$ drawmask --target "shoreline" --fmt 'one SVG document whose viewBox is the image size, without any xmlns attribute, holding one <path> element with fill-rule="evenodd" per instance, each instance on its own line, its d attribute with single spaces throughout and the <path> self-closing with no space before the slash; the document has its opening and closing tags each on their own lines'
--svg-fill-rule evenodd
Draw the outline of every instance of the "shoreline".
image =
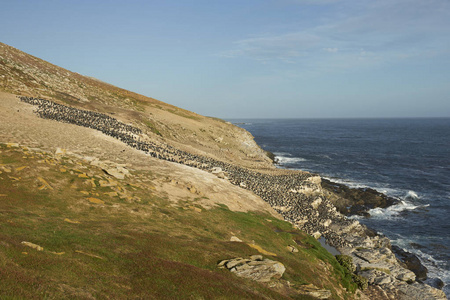
<svg viewBox="0 0 450 300">
<path fill-rule="evenodd" d="M 416 299 L 447 299 L 442 291 L 417 281 L 415 273 L 403 267 L 391 250 L 390 241 L 387 237 L 377 235 L 370 229 L 358 221 L 349 219 L 338 211 L 329 198 L 325 195 L 321 184 L 322 178 L 317 175 L 302 171 L 276 172 L 269 174 L 255 170 L 247 169 L 236 164 L 228 163 L 209 157 L 188 153 L 167 144 L 158 144 L 140 139 L 143 133 L 137 128 L 123 123 L 116 119 L 101 113 L 77 109 L 46 100 L 26 97 L 21 97 L 21 101 L 37 106 L 36 113 L 42 118 L 73 124 L 94 129 L 119 140 L 131 147 L 144 152 L 153 157 L 164 160 L 196 168 L 214 174 L 220 178 L 240 187 L 251 191 L 266 202 L 287 221 L 297 228 L 311 235 L 317 239 L 324 237 L 331 246 L 335 247 L 338 251 L 352 259 L 356 275 L 366 278 L 369 284 L 369 292 L 379 295 L 390 295 L 397 299 Z"/>
<path fill-rule="evenodd" d="M 377 208 L 385 209 L 403 202 L 400 198 L 393 197 L 369 187 L 352 187 L 344 183 L 335 182 L 331 179 L 322 177 L 319 173 L 313 173 L 321 178 L 321 187 L 328 192 L 327 196 L 333 198 L 332 202 L 339 212 L 349 218 L 353 216 L 360 216 L 364 218 L 371 218 L 370 210 Z M 361 223 L 375 236 L 385 238 L 389 240 L 388 248 L 392 251 L 398 261 L 401 262 L 402 267 L 411 271 L 416 275 L 415 281 L 425 284 L 442 291 L 445 285 L 441 278 L 437 277 L 428 277 L 428 269 L 416 254 L 390 243 L 390 239 L 380 232 Z M 321 237 L 317 240 L 333 255 L 341 254 L 348 252 L 339 247 L 335 247 L 328 244 L 327 240 Z M 281 165 L 276 155 L 269 151 L 265 150 L 277 168 L 289 170 L 302 170 L 293 168 L 286 168 Z"/>
</svg>

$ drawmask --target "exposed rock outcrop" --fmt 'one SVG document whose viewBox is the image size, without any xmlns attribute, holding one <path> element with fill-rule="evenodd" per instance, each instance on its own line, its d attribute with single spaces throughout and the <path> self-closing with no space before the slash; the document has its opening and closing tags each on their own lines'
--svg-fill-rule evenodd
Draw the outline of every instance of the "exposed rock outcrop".
<svg viewBox="0 0 450 300">
<path fill-rule="evenodd" d="M 320 177 L 309 173 L 292 171 L 286 172 L 281 171 L 273 174 L 248 169 L 208 157 L 185 152 L 166 144 L 149 141 L 142 138 L 140 129 L 123 123 L 107 115 L 84 110 L 80 110 L 40 99 L 21 97 L 23 101 L 38 106 L 37 113 L 41 117 L 92 128 L 111 136 L 138 150 L 145 152 L 153 157 L 198 168 L 205 171 L 212 171 L 218 174 L 227 174 L 228 181 L 233 184 L 252 191 L 272 206 L 285 220 L 290 222 L 300 229 L 318 238 L 323 236 L 329 244 L 343 253 L 353 257 L 356 266 L 357 274 L 367 277 L 371 284 L 381 287 L 389 294 L 403 293 L 413 299 L 423 300 L 415 296 L 431 292 L 439 298 L 441 293 L 429 286 L 415 281 L 415 274 L 402 266 L 390 249 L 390 244 L 387 238 L 379 237 L 357 221 L 349 219 L 337 211 L 326 192 L 322 188 Z M 241 260 L 229 269 L 241 273 L 263 281 L 276 276 L 273 269 L 279 272 L 283 268 L 276 262 L 263 263 L 258 260 L 251 261 Z M 120 173 L 124 176 L 124 170 Z"/>
<path fill-rule="evenodd" d="M 426 267 L 422 264 L 417 256 L 412 253 L 408 252 L 397 246 L 393 245 L 392 250 L 405 266 L 407 268 L 412 271 L 413 271 L 416 276 L 417 279 L 423 281 L 427 279 L 427 273 L 428 271 Z"/>
<path fill-rule="evenodd" d="M 353 267 L 356 271 L 355 273 L 367 279 L 369 284 L 378 287 L 384 291 L 388 297 L 395 299 L 415 299 L 419 300 L 426 299 L 447 299 L 443 291 L 417 281 L 415 273 L 404 267 L 392 251 L 389 240 L 385 237 L 378 236 L 365 238 L 359 237 L 347 238 L 353 246 L 339 249 L 342 253 L 352 258 Z"/>
<path fill-rule="evenodd" d="M 329 191 L 333 194 L 330 199 L 334 205 L 335 205 L 339 212 L 345 215 L 363 215 L 368 216 L 368 210 L 379 207 L 382 208 L 386 208 L 399 202 L 399 200 L 388 196 L 373 189 L 369 188 L 351 188 L 343 184 L 333 182 L 326 179 L 322 179 L 322 186 L 325 191 Z"/>
<path fill-rule="evenodd" d="M 280 279 L 285 271 L 285 267 L 282 263 L 268 259 L 264 259 L 262 255 L 254 255 L 247 259 L 243 258 L 236 258 L 222 261 L 218 264 L 219 268 L 225 268 L 236 274 L 237 276 L 251 279 L 260 282 L 268 282 L 274 279 Z"/>
<path fill-rule="evenodd" d="M 329 299 L 332 295 L 331 291 L 330 291 L 326 289 L 321 289 L 311 284 L 307 285 L 304 285 L 296 288 L 301 294 L 310 296 L 319 299 Z"/>
<path fill-rule="evenodd" d="M 29 247 L 38 251 L 43 251 L 44 249 L 44 248 L 36 244 L 30 242 L 24 241 L 20 243 L 23 245 Z"/>
</svg>

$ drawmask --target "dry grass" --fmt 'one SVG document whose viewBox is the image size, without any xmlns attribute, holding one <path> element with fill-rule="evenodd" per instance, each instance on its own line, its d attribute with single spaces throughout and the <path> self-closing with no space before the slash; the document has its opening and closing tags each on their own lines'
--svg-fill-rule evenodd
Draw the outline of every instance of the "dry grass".
<svg viewBox="0 0 450 300">
<path fill-rule="evenodd" d="M 8 93 L 0 93 L 0 141 L 13 141 L 53 151 L 48 153 L 0 144 L 0 298 L 5 299 L 121 299 L 125 298 L 148 299 L 283 299 L 288 298 L 311 299 L 295 292 L 295 286 L 310 283 L 331 290 L 335 299 L 353 297 L 344 288 L 353 289 L 341 267 L 316 241 L 278 218 L 269 205 L 251 193 L 201 171 L 153 159 L 110 138 L 89 129 L 37 118 L 32 112 L 31 106 L 20 102 L 12 94 L 45 98 L 76 107 L 110 114 L 123 122 L 140 127 L 151 141 L 167 143 L 179 149 L 266 172 L 279 172 L 247 132 L 224 121 L 205 117 L 61 68 L 0 43 L 0 90 Z M 258 254 L 249 244 L 256 244 L 258 248 L 277 255 L 275 259 L 286 265 L 286 272 L 276 288 L 237 277 L 228 271 L 216 268 L 219 260 Z M 128 164 L 133 173 L 124 180 L 116 180 L 81 158 L 87 156 Z M 66 148 L 81 155 L 58 157 L 52 154 L 56 147 Z M 297 245 L 298 254 L 287 251 L 287 245 Z M 244 242 L 229 242 L 232 235 L 238 236 Z M 35 244 L 35 248 L 24 245 L 23 241 Z M 191 193 L 190 186 L 194 186 L 198 193 Z"/>
<path fill-rule="evenodd" d="M 293 285 L 311 283 L 331 289 L 335 295 L 342 293 L 341 280 L 330 263 L 333 258 L 324 256 L 322 249 L 305 234 L 293 229 L 290 224 L 263 213 L 232 212 L 225 205 L 208 210 L 192 202 L 174 202 L 157 194 L 153 187 L 159 176 L 150 172 L 139 172 L 124 180 L 113 180 L 118 185 L 110 187 L 100 187 L 99 182 L 109 178 L 102 170 L 70 157 L 55 158 L 53 154 L 28 151 L 23 148 L 11 148 L 1 145 L 0 190 L 0 293 L 1 297 L 34 298 L 75 298 L 84 299 L 101 298 L 210 299 L 214 298 L 235 299 L 281 299 L 291 296 L 290 292 L 270 289 L 266 286 L 234 276 L 231 272 L 216 268 L 217 261 L 234 257 L 243 257 L 259 253 L 247 244 L 254 243 L 266 250 L 276 254 L 275 259 L 286 265 L 287 270 L 283 278 Z M 299 253 L 291 253 L 285 248 L 295 240 L 311 247 L 299 247 Z M 23 244 L 23 240 L 45 248 L 40 252 Z M 129 197 L 125 198 L 104 194 L 120 190 Z M 104 204 L 91 203 L 86 198 L 91 196 L 103 200 Z M 233 234 L 242 239 L 242 243 L 228 241 Z M 43 185 L 37 177 L 43 178 L 51 188 L 40 189 Z M 87 184 L 93 180 L 97 186 Z M 89 178 L 78 176 L 86 173 Z M 192 207 L 201 208 L 200 212 Z"/>
<path fill-rule="evenodd" d="M 265 154 L 253 140 L 253 137 L 241 129 L 221 120 L 205 117 L 160 101 L 122 89 L 93 78 L 84 76 L 64 69 L 4 44 L 0 43 L 0 90 L 12 94 L 38 97 L 51 100 L 74 107 L 106 113 L 113 113 L 115 117 L 122 121 L 139 127 L 152 139 L 165 142 L 185 151 L 211 156 L 219 159 L 255 167 L 273 169 L 270 160 L 266 158 Z M 256 155 L 256 159 L 248 159 L 247 152 Z"/>
</svg>

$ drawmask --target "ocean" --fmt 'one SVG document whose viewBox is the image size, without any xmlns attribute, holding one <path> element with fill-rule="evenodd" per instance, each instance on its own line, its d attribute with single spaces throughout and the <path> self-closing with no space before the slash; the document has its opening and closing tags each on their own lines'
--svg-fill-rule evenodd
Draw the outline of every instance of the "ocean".
<svg viewBox="0 0 450 300">
<path fill-rule="evenodd" d="M 369 211 L 371 217 L 367 218 L 356 216 L 352 217 L 390 238 L 393 244 L 417 255 L 428 269 L 428 278 L 440 278 L 446 285 L 443 290 L 450 297 L 450 118 L 423 119 L 268 119 L 228 120 L 252 133 L 257 143 L 264 149 L 274 153 L 281 168 L 298 169 L 318 174 L 335 182 L 343 183 L 351 187 L 369 187 L 401 200 L 399 204 L 385 209 L 378 208 Z"/>
</svg>

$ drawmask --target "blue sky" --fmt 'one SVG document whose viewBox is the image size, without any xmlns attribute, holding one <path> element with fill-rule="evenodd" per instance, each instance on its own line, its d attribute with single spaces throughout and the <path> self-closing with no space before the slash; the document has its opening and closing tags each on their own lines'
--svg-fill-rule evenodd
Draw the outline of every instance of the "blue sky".
<svg viewBox="0 0 450 300">
<path fill-rule="evenodd" d="M 236 0 L 148 1 L 45 0 L 37 1 L 5 0 L 0 11 L 0 41 L 60 66 L 204 115 L 229 118 L 404 117 L 450 117 L 450 0 L 444 0 Z"/>
</svg>

